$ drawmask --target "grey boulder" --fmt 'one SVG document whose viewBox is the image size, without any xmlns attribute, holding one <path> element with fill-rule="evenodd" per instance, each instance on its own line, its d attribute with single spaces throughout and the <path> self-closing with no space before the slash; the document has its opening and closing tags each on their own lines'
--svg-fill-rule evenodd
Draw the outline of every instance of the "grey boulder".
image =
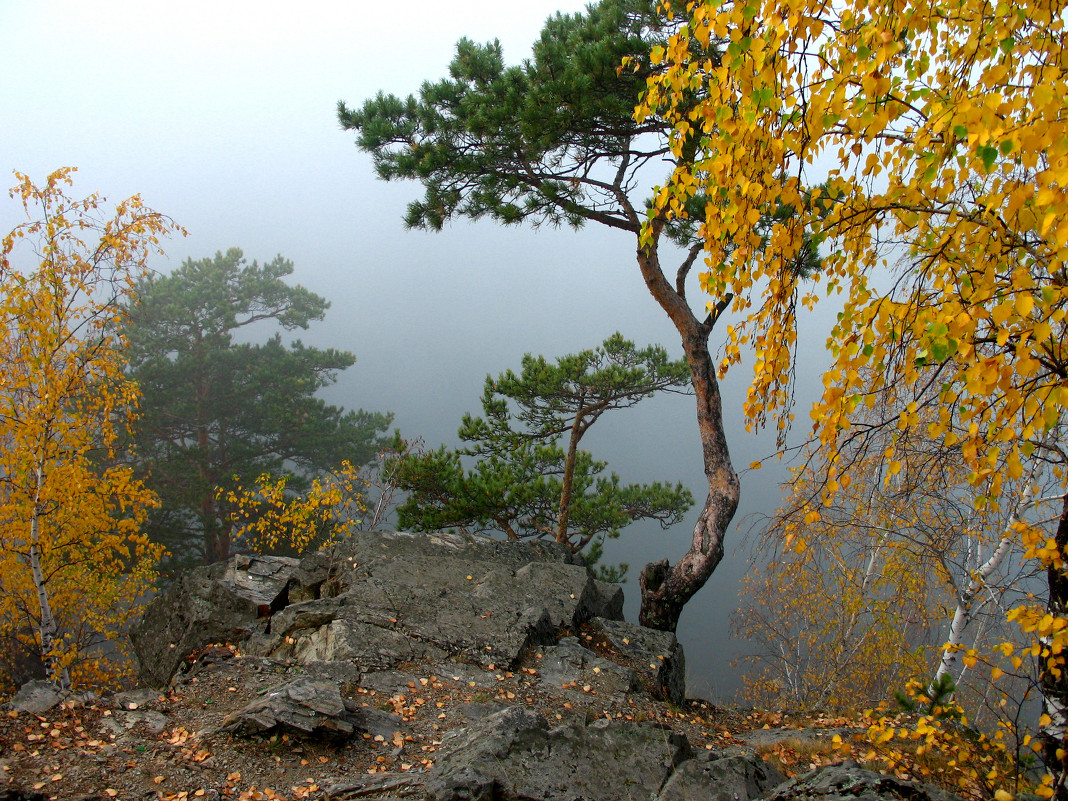
<svg viewBox="0 0 1068 801">
<path fill-rule="evenodd" d="M 281 610 L 288 602 L 287 590 L 290 577 L 299 564 L 298 560 L 284 557 L 238 555 L 225 562 L 195 569 L 183 575 L 166 590 L 154 598 L 130 633 L 139 667 L 139 681 L 143 686 L 164 688 L 187 656 L 213 643 L 243 643 L 251 634 L 265 630 L 273 613 Z"/>
<path fill-rule="evenodd" d="M 766 801 L 955 801 L 956 797 L 930 785 L 916 783 L 877 773 L 860 767 L 854 763 L 849 762 L 818 768 L 779 785 L 773 792 L 766 796 Z"/>
<path fill-rule="evenodd" d="M 657 801 L 750 801 L 763 798 L 767 792 L 783 782 L 786 778 L 781 772 L 758 757 L 754 751 L 738 749 L 733 752 L 715 752 L 705 751 L 680 765 L 657 796 Z"/>
<path fill-rule="evenodd" d="M 290 729 L 309 734 L 329 734 L 348 736 L 356 730 L 358 721 L 354 709 L 346 705 L 337 686 L 330 682 L 302 677 L 273 689 L 241 710 L 225 717 L 219 730 L 246 735 L 266 733 L 278 729 Z"/>
<path fill-rule="evenodd" d="M 434 801 L 515 801 L 538 798 L 547 801 L 587 801 L 597 799 L 623 801 L 655 798 L 676 767 L 693 755 L 685 736 L 652 725 L 619 723 L 602 718 L 586 726 L 575 724 L 549 729 L 539 715 L 521 707 L 511 707 L 472 723 L 446 744 L 424 786 L 428 797 Z"/>
<path fill-rule="evenodd" d="M 7 705 L 11 710 L 33 714 L 40 714 L 58 705 L 64 700 L 64 696 L 48 680 L 35 680 L 23 684 L 15 695 Z"/>
</svg>

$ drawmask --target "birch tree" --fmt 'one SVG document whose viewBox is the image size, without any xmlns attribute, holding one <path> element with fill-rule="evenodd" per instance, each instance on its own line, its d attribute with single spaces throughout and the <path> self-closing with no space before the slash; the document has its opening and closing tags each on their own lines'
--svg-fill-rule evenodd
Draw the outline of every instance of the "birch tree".
<svg viewBox="0 0 1068 801">
<path fill-rule="evenodd" d="M 29 638 L 46 663 L 51 679 L 66 689 L 73 681 L 100 679 L 90 647 L 107 637 L 118 635 L 138 609 L 137 600 L 151 584 L 162 549 L 149 543 L 139 529 L 155 499 L 125 466 L 109 466 L 118 438 L 136 410 L 138 390 L 124 373 L 124 343 L 114 332 L 135 281 L 142 275 L 162 236 L 179 229 L 167 218 L 145 207 L 138 196 L 119 203 L 111 216 L 101 212 L 103 200 L 95 194 L 79 201 L 66 195 L 74 170 L 60 169 L 39 186 L 20 173 L 10 195 L 20 202 L 28 218 L 3 238 L 0 250 L 0 488 L 0 624 L 16 637 Z"/>
<path fill-rule="evenodd" d="M 810 305 L 817 300 L 792 277 L 787 265 L 814 237 L 822 249 L 822 278 L 828 292 L 844 295 L 843 309 L 830 333 L 833 360 L 822 399 L 813 411 L 814 431 L 829 454 L 822 499 L 805 513 L 811 524 L 842 483 L 845 467 L 834 457 L 864 432 L 851 423 L 858 408 L 890 397 L 902 402 L 896 430 L 925 429 L 930 438 L 960 449 L 977 506 L 997 504 L 1007 482 L 1021 480 L 1036 443 L 1057 425 L 1068 402 L 1066 245 L 1068 240 L 1068 77 L 1064 58 L 1068 12 L 1063 3 L 910 1 L 881 5 L 852 0 L 830 6 L 817 0 L 732 0 L 673 5 L 685 21 L 668 43 L 651 55 L 664 68 L 651 76 L 638 116 L 672 119 L 676 150 L 698 139 L 696 158 L 679 165 L 657 198 L 657 208 L 682 216 L 695 196 L 711 196 L 699 219 L 707 248 L 702 283 L 714 307 L 737 286 L 763 281 L 770 294 Z M 1041 794 L 1068 797 L 1068 673 L 1063 667 L 1068 635 L 1068 577 L 1065 573 L 1068 504 L 1053 537 L 1031 526 L 1017 532 L 1024 557 L 1047 572 L 1047 601 L 1023 603 L 1008 612 L 1027 637 L 1043 672 L 1043 754 L 1049 773 Z M 783 302 L 759 307 L 734 333 L 727 357 L 737 359 L 745 342 L 757 348 L 756 374 L 746 410 L 753 421 L 788 413 L 788 337 L 767 335 L 790 325 Z M 725 38 L 731 41 L 719 63 L 693 58 L 693 44 Z M 921 422 L 921 405 L 910 396 L 925 378 L 932 380 L 931 422 Z M 794 210 L 769 232 L 757 225 L 761 210 L 773 204 Z M 885 456 L 891 476 L 903 468 L 892 443 Z"/>
<path fill-rule="evenodd" d="M 1007 622 L 1005 613 L 1035 588 L 1035 568 L 1021 563 L 1020 531 L 1048 524 L 1050 508 L 1060 504 L 1049 462 L 1036 452 L 1024 477 L 1005 486 L 1001 505 L 986 504 L 976 510 L 975 494 L 966 481 L 967 469 L 959 448 L 942 446 L 916 431 L 903 438 L 892 423 L 896 415 L 879 406 L 879 411 L 858 415 L 856 423 L 872 425 L 872 434 L 836 455 L 839 465 L 848 465 L 839 489 L 824 507 L 820 499 L 828 468 L 824 452 L 812 451 L 791 482 L 789 500 L 760 532 L 754 565 L 745 581 L 742 609 L 734 617 L 735 630 L 755 645 L 746 679 L 750 695 L 760 703 L 855 710 L 874 707 L 914 680 L 922 680 L 930 695 L 949 701 L 952 687 L 969 686 L 962 703 L 972 712 L 990 695 L 990 674 L 970 671 L 977 655 L 1012 642 L 1014 649 L 1023 644 L 1020 634 Z M 890 476 L 884 450 L 891 442 L 902 469 Z M 1031 684 L 1016 682 L 1010 700 L 1018 707 Z M 819 519 L 805 522 L 813 504 L 821 505 Z"/>
</svg>

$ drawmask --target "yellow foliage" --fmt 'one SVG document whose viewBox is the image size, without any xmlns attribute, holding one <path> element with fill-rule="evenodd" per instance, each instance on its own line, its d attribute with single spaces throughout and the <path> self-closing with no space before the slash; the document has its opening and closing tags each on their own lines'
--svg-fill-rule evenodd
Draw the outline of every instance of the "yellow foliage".
<svg viewBox="0 0 1068 801">
<path fill-rule="evenodd" d="M 806 510 L 805 499 L 813 493 L 812 473 L 803 473 L 794 484 L 794 494 L 763 536 L 760 561 L 743 581 L 742 608 L 734 617 L 734 633 L 752 642 L 756 651 L 742 661 L 747 665 L 744 680 L 746 698 L 759 706 L 856 712 L 885 698 L 888 687 L 903 686 L 908 679 L 934 670 L 942 620 L 932 618 L 928 610 L 948 601 L 949 595 L 933 574 L 933 562 L 925 554 L 872 528 L 882 525 L 899 525 L 888 508 L 882 521 L 871 526 L 862 518 L 849 519 L 851 503 L 868 509 L 872 487 L 859 481 L 842 490 L 835 506 L 814 519 Z"/>
<path fill-rule="evenodd" d="M 367 511 L 361 490 L 368 484 L 359 474 L 358 469 L 346 460 L 329 476 L 315 478 L 303 496 L 286 491 L 290 480 L 287 476 L 275 478 L 268 474 L 261 474 L 252 488 L 239 486 L 231 490 L 217 489 L 219 499 L 225 501 L 231 509 L 230 515 L 236 534 L 250 549 L 263 553 L 285 548 L 301 552 L 313 544 L 323 547 L 349 535 L 361 521 L 355 516 Z"/>
<path fill-rule="evenodd" d="M 0 254 L 0 465 L 0 635 L 42 655 L 56 679 L 90 685 L 115 679 L 113 668 L 95 647 L 110 638 L 121 651 L 123 631 L 147 596 L 163 548 L 149 543 L 138 529 L 155 499 L 126 467 L 109 465 L 116 439 L 136 409 L 138 390 L 124 375 L 123 342 L 116 337 L 114 322 L 161 236 L 176 228 L 170 221 L 145 207 L 136 196 L 121 203 L 110 218 L 99 215 L 99 196 L 74 201 L 65 194 L 73 170 L 53 172 L 42 187 L 21 174 L 11 195 L 21 201 L 29 219 L 3 238 Z"/>
<path fill-rule="evenodd" d="M 987 678 L 982 671 L 962 671 L 958 661 L 971 668 L 978 664 L 980 649 L 1011 656 L 1016 644 L 1002 641 L 1018 634 L 988 600 L 993 596 L 1006 600 L 1021 596 L 1025 586 L 1007 556 L 1023 550 L 1005 542 L 1017 530 L 1012 512 L 990 505 L 978 511 L 964 481 L 968 471 L 959 451 L 926 438 L 922 433 L 885 428 L 836 453 L 831 465 L 825 452 L 812 452 L 790 481 L 791 495 L 762 535 L 753 569 L 743 582 L 742 611 L 735 616 L 735 632 L 754 643 L 746 681 L 749 699 L 761 705 L 853 712 L 877 704 L 918 676 L 933 677 L 946 639 L 967 637 L 973 648 L 952 647 L 947 669 L 955 683 L 968 672 L 968 700 L 985 697 Z M 854 419 L 861 428 L 895 416 L 882 408 L 858 413 Z M 892 476 L 886 453 L 897 454 L 897 469 Z M 961 601 L 970 616 L 965 622 L 955 612 Z M 851 481 L 833 480 L 848 466 Z"/>
<path fill-rule="evenodd" d="M 865 739 L 873 746 L 864 758 L 878 768 L 899 773 L 906 771 L 912 777 L 938 784 L 961 796 L 987 799 L 992 796 L 1001 801 L 1011 801 L 1017 792 L 1027 790 L 1042 795 L 1042 785 L 1028 788 L 1017 766 L 1019 744 L 1014 727 L 1007 723 L 1000 725 L 989 735 L 971 727 L 962 709 L 951 702 L 920 713 L 890 715 L 884 707 L 865 713 L 871 722 Z M 925 710 L 932 703 L 921 683 L 913 682 L 906 687 L 906 696 Z"/>
<path fill-rule="evenodd" d="M 838 453 L 857 433 L 852 421 L 858 407 L 902 409 L 892 424 L 903 433 L 921 426 L 931 439 L 959 449 L 977 511 L 995 506 L 1038 442 L 1063 422 L 1068 401 L 1068 269 L 1068 59 L 1068 9 L 1063 3 L 911 0 L 880 4 L 862 0 L 697 0 L 684 6 L 687 22 L 665 46 L 660 71 L 652 76 L 635 115 L 661 114 L 676 122 L 676 141 L 701 139 L 694 164 L 682 163 L 657 196 L 660 209 L 706 192 L 703 232 L 707 248 L 704 286 L 714 303 L 734 292 L 736 309 L 753 309 L 731 337 L 756 344 L 757 359 L 746 411 L 754 424 L 789 408 L 790 353 L 800 276 L 790 267 L 810 240 L 820 243 L 820 283 L 844 302 L 828 341 L 834 363 L 822 398 L 812 410 L 813 431 L 828 453 Z M 1029 603 L 1012 611 L 1047 676 L 1059 680 L 1068 635 L 1062 612 Z M 1048 536 L 1024 526 L 1018 532 L 1029 572 L 1065 570 L 1064 554 Z M 688 38 L 711 34 L 724 39 L 722 63 L 712 69 L 690 60 Z M 756 221 L 762 213 L 785 206 L 794 212 L 767 233 Z M 925 375 L 932 376 L 926 417 L 910 406 Z M 886 459 L 902 463 L 895 443 Z M 727 347 L 728 361 L 737 361 L 739 349 Z"/>
</svg>

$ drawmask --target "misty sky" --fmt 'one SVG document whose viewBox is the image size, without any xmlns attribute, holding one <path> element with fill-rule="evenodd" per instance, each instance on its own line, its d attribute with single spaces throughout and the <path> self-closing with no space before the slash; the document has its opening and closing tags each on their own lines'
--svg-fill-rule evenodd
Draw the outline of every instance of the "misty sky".
<svg viewBox="0 0 1068 801">
<path fill-rule="evenodd" d="M 337 100 L 357 105 L 380 90 L 404 95 L 416 91 L 423 80 L 443 78 L 457 38 L 500 39 L 510 64 L 526 58 L 548 14 L 582 9 L 579 0 L 475 1 L 383 3 L 145 2 L 20 2 L 0 0 L 0 180 L 13 185 L 12 169 L 41 181 L 57 166 L 78 166 L 77 195 L 98 191 L 114 202 L 135 193 L 188 229 L 189 237 L 171 241 L 153 267 L 161 271 L 235 245 L 261 263 L 280 253 L 296 263 L 296 280 L 333 302 L 325 322 L 300 335 L 309 344 L 352 350 L 358 362 L 327 395 L 334 404 L 393 412 L 403 434 L 453 444 L 462 413 L 477 410 L 484 376 L 517 366 L 526 351 L 554 356 L 594 346 L 617 329 L 641 345 L 657 341 L 681 356 L 676 333 L 646 290 L 634 261 L 634 242 L 625 233 L 588 227 L 579 232 L 458 223 L 439 234 L 405 231 L 401 222 L 405 204 L 418 195 L 417 185 L 376 182 L 369 159 L 335 121 Z M 589 447 L 626 481 L 683 480 L 701 500 L 705 494 L 692 398 L 665 396 L 598 422 L 588 437 Z M 743 475 L 743 504 L 728 539 L 728 558 L 684 613 L 679 633 L 687 654 L 691 694 L 728 694 L 737 684 L 727 663 L 735 648 L 724 645 L 738 577 L 745 567 L 740 530 L 748 514 L 774 512 L 783 471 L 777 467 Z M 637 571 L 650 559 L 681 556 L 689 542 L 691 527 L 685 523 L 667 532 L 634 526 L 606 550 L 608 561 L 630 561 L 634 578 L 626 586 L 628 619 L 637 618 Z M 742 368 L 727 379 L 725 404 L 729 439 L 739 468 L 773 451 L 773 438 L 745 435 L 739 414 L 747 375 Z M 818 379 L 824 333 L 812 333 L 800 396 L 810 395 Z M 4 196 L 0 204 L 0 231 L 10 231 L 22 211 Z"/>
</svg>

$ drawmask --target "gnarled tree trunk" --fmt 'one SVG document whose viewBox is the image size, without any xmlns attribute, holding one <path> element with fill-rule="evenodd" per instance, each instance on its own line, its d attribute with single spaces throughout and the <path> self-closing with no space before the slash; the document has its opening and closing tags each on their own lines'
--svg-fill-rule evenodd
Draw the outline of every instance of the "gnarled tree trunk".
<svg viewBox="0 0 1068 801">
<path fill-rule="evenodd" d="M 680 335 L 685 354 L 690 366 L 697 407 L 697 421 L 701 439 L 704 471 L 709 485 L 708 495 L 695 527 L 690 547 L 684 556 L 672 566 L 667 559 L 645 565 L 640 577 L 641 601 L 639 621 L 643 626 L 674 632 L 684 605 L 702 588 L 723 557 L 725 533 L 739 505 L 740 483 L 731 463 L 724 431 L 720 388 L 707 342 L 716 320 L 711 314 L 703 323 L 694 316 L 684 295 L 684 281 L 689 268 L 699 251 L 694 249 L 680 271 L 674 288 L 663 276 L 655 244 L 638 250 L 638 263 L 650 292 L 672 320 Z"/>
</svg>

